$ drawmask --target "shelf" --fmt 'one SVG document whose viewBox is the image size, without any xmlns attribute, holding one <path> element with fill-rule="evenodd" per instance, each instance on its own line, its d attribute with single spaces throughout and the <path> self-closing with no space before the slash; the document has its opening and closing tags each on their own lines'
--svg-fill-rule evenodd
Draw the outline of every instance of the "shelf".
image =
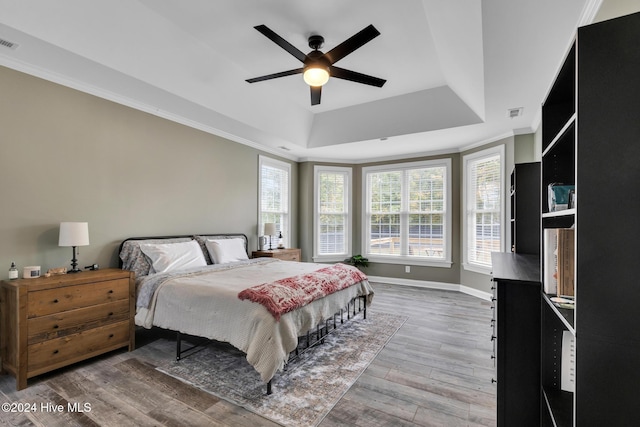
<svg viewBox="0 0 640 427">
<path fill-rule="evenodd" d="M 573 393 L 565 391 L 553 389 L 550 389 L 543 387 L 542 392 L 545 404 L 549 415 L 553 421 L 553 425 L 557 427 L 568 427 L 573 426 Z"/>
<path fill-rule="evenodd" d="M 574 321 L 575 309 L 567 309 L 558 307 L 550 300 L 550 296 L 544 293 L 543 294 L 543 299 L 549 306 L 555 314 L 568 330 L 574 335 L 575 335 Z"/>
<path fill-rule="evenodd" d="M 546 212 L 542 214 L 543 219 L 544 218 L 561 217 L 567 216 L 571 216 L 575 215 L 577 209 L 573 208 L 572 209 L 568 209 L 552 212 Z"/>
<path fill-rule="evenodd" d="M 575 124 L 577 116 L 575 112 L 564 125 L 543 152 L 542 155 L 544 157 L 552 150 L 553 150 L 556 145 L 565 135 L 570 128 Z"/>
<path fill-rule="evenodd" d="M 542 160 L 542 209 L 543 215 L 553 214 L 556 215 L 564 215 L 561 213 L 549 212 L 549 185 L 554 184 L 574 186 L 574 189 L 577 193 L 576 180 L 576 120 L 571 120 L 567 124 L 563 131 L 549 148 L 544 152 Z"/>
<path fill-rule="evenodd" d="M 570 119 L 577 112 L 576 103 L 576 45 L 574 43 L 569 51 L 549 92 L 542 107 L 542 146 L 544 152 Z"/>
</svg>

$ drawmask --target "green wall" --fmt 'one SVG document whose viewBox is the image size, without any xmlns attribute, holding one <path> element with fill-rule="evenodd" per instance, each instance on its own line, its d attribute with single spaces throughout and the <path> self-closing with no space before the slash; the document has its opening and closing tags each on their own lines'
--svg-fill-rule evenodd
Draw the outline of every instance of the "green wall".
<svg viewBox="0 0 640 427">
<path fill-rule="evenodd" d="M 251 248 L 257 248 L 258 186 L 258 157 L 261 151 L 130 108 L 0 66 L 0 195 L 2 202 L 0 210 L 0 268 L 7 267 L 0 277 L 6 278 L 11 261 L 16 261 L 20 271 L 26 265 L 40 265 L 43 271 L 50 267 L 69 266 L 72 249 L 57 247 L 60 221 L 85 221 L 89 222 L 90 246 L 79 248 L 79 265 L 83 267 L 96 262 L 104 267 L 117 265 L 117 246 L 124 238 L 135 236 L 227 232 L 247 233 Z M 280 159 L 292 163 L 293 205 L 292 242 L 297 242 L 297 163 Z"/>
<path fill-rule="evenodd" d="M 489 275 L 467 270 L 462 265 L 462 235 L 461 231 L 462 191 L 462 156 L 498 145 L 505 145 L 505 174 L 507 181 L 515 163 L 523 163 L 536 161 L 536 143 L 533 133 L 505 138 L 457 153 L 437 156 L 415 158 L 382 162 L 342 165 L 353 168 L 353 250 L 354 255 L 361 252 L 362 185 L 362 168 L 380 164 L 389 164 L 443 158 L 450 158 L 452 163 L 452 240 L 452 268 L 411 266 L 411 273 L 406 273 L 403 264 L 371 263 L 365 272 L 370 275 L 405 280 L 409 283 L 413 281 L 426 282 L 439 282 L 456 285 L 460 284 L 484 292 L 490 292 L 491 283 Z M 304 162 L 300 164 L 300 204 L 299 209 L 301 217 L 299 222 L 302 252 L 304 261 L 312 261 L 313 249 L 313 221 L 314 209 L 313 202 L 314 178 L 313 171 L 314 165 L 336 165 L 332 163 Z M 506 210 L 510 208 L 509 204 L 505 203 Z M 509 241 L 510 236 L 506 236 L 505 241 Z M 508 211 L 504 218 L 510 217 Z M 506 226 L 506 232 L 511 231 Z"/>
<path fill-rule="evenodd" d="M 0 193 L 3 203 L 0 213 L 0 268 L 16 260 L 17 266 L 41 265 L 42 269 L 70 265 L 71 249 L 57 247 L 58 229 L 60 221 L 88 221 L 91 245 L 79 249 L 79 263 L 82 267 L 96 262 L 104 267 L 117 265 L 117 246 L 124 238 L 135 236 L 227 232 L 240 232 L 249 235 L 251 248 L 257 248 L 258 156 L 271 154 L 109 101 L 0 66 L 0 130 Z M 412 266 L 410 273 L 405 273 L 404 265 L 372 263 L 367 274 L 416 281 L 462 284 L 486 292 L 490 286 L 488 276 L 463 270 L 461 266 L 461 159 L 464 154 L 499 144 L 507 145 L 507 175 L 512 168 L 514 155 L 523 163 L 534 151 L 535 137 L 524 135 L 507 138 L 460 153 L 408 159 L 412 161 L 450 157 L 452 164 L 453 184 L 452 215 L 453 225 L 452 268 Z M 296 162 L 279 158 L 292 164 L 292 244 L 301 247 L 304 261 L 310 261 L 313 253 L 313 166 L 313 162 Z M 361 168 L 383 163 L 397 163 L 405 160 L 350 165 L 353 169 L 353 253 L 361 252 Z"/>
</svg>

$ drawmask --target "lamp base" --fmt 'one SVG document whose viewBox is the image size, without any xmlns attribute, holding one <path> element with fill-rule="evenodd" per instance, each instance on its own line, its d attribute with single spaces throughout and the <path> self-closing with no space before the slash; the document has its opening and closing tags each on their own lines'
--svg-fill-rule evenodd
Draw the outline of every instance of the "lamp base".
<svg viewBox="0 0 640 427">
<path fill-rule="evenodd" d="M 78 273 L 82 271 L 82 270 L 77 268 L 78 262 L 77 264 L 76 253 L 76 246 L 73 246 L 72 249 L 73 257 L 71 261 L 73 261 L 71 263 L 72 269 L 67 271 L 67 273 Z"/>
</svg>

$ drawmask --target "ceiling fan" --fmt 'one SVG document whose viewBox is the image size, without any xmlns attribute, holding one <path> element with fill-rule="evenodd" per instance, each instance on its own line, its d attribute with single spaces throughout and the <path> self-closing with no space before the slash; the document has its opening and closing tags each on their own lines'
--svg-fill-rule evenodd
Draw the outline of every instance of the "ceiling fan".
<svg viewBox="0 0 640 427">
<path fill-rule="evenodd" d="M 319 50 L 325 41 L 321 35 L 311 35 L 308 40 L 308 44 L 313 50 L 306 55 L 265 25 L 259 25 L 254 28 L 299 60 L 303 63 L 304 67 L 253 78 L 245 80 L 251 83 L 302 73 L 305 82 L 310 85 L 311 97 L 311 105 L 320 104 L 322 86 L 332 77 L 353 81 L 359 83 L 380 87 L 384 85 L 386 80 L 334 66 L 333 64 L 378 36 L 380 32 L 371 24 L 365 28 L 329 51 L 324 53 Z"/>
</svg>

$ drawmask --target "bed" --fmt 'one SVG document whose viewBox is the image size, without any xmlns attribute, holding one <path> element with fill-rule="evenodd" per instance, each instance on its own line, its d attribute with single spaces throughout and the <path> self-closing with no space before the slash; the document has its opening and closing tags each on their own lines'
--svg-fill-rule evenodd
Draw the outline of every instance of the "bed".
<svg viewBox="0 0 640 427">
<path fill-rule="evenodd" d="M 292 352 L 297 350 L 300 337 L 308 336 L 308 332 L 328 324 L 335 316 L 352 303 L 359 301 L 365 310 L 372 300 L 374 292 L 365 275 L 354 267 L 341 264 L 332 265 L 287 261 L 270 258 L 248 259 L 247 238 L 244 234 L 204 234 L 200 235 L 155 237 L 132 237 L 121 242 L 119 254 L 122 268 L 136 272 L 136 325 L 147 328 L 158 327 L 186 334 L 229 343 L 246 354 L 246 358 L 267 385 L 267 393 L 271 393 L 271 380 L 276 373 L 284 368 Z"/>
</svg>

